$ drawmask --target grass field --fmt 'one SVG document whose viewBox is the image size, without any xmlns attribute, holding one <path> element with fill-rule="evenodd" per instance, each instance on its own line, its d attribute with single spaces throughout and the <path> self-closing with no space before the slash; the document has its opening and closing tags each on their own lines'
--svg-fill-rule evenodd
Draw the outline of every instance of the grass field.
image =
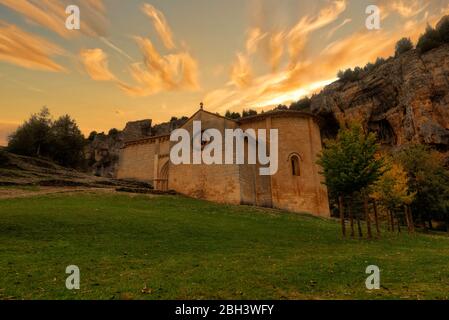
<svg viewBox="0 0 449 320">
<path fill-rule="evenodd" d="M 255 208 L 221 205 L 175 196 L 148 197 L 100 193 L 78 193 L 0 200 L 0 299 L 361 299 L 400 298 L 447 299 L 449 295 L 449 239 L 443 236 L 419 235 L 384 235 L 381 240 L 341 240 L 338 222 L 308 216 Z M 365 269 L 370 263 L 381 267 L 381 290 L 369 291 L 365 288 Z M 81 269 L 81 290 L 71 292 L 65 288 L 65 267 L 74 264 Z"/>
</svg>

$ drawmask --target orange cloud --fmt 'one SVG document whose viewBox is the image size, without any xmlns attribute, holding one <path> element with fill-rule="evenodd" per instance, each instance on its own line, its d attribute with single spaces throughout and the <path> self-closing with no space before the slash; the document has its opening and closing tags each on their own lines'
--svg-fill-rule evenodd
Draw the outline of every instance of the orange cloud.
<svg viewBox="0 0 449 320">
<path fill-rule="evenodd" d="M 236 54 L 236 60 L 231 69 L 231 80 L 236 86 L 240 88 L 244 88 L 250 86 L 252 82 L 252 69 L 249 62 L 248 57 L 241 53 Z"/>
<path fill-rule="evenodd" d="M 82 50 L 80 53 L 80 57 L 83 64 L 87 72 L 92 79 L 98 81 L 110 81 L 116 79 L 114 75 L 110 72 L 108 65 L 108 58 L 106 54 L 105 54 L 102 49 L 92 49 Z"/>
<path fill-rule="evenodd" d="M 134 37 L 139 46 L 144 58 L 143 63 L 133 63 L 130 68 L 130 72 L 132 76 L 137 83 L 137 86 L 132 86 L 122 83 L 118 85 L 124 92 L 132 96 L 148 96 L 164 90 L 194 90 L 199 88 L 198 75 L 198 66 L 196 61 L 187 51 L 182 51 L 174 54 L 170 54 L 163 56 L 158 52 L 150 40 L 146 38 Z"/>
<path fill-rule="evenodd" d="M 66 5 L 59 0 L 0 0 L 1 4 L 17 12 L 22 15 L 27 19 L 52 31 L 65 38 L 78 34 L 78 32 L 69 30 L 65 27 L 65 22 L 67 18 L 66 9 Z M 79 32 L 91 36 L 101 36 L 105 34 L 105 24 L 106 26 L 105 9 L 102 0 L 73 0 L 70 4 L 78 5 L 82 13 L 82 26 Z"/>
<path fill-rule="evenodd" d="M 235 75 L 231 77 L 231 82 L 224 87 L 208 93 L 204 98 L 204 102 L 212 109 L 219 111 L 230 108 L 262 108 L 290 102 L 318 91 L 324 86 L 336 80 L 336 75 L 339 70 L 357 66 L 363 66 L 370 61 L 374 62 L 377 57 L 387 57 L 393 54 L 396 42 L 403 37 L 410 37 L 415 43 L 420 34 L 424 32 L 427 23 L 434 24 L 440 19 L 441 6 L 431 7 L 434 11 L 422 16 L 415 15 L 407 18 L 404 11 L 400 25 L 394 29 L 384 29 L 377 31 L 370 31 L 361 26 L 360 30 L 347 35 L 318 50 L 318 54 L 308 56 L 303 53 L 308 44 L 307 38 L 315 31 L 324 27 L 337 20 L 339 16 L 345 9 L 346 5 L 345 1 L 335 1 L 328 7 L 322 9 L 318 15 L 314 17 L 308 16 L 303 18 L 288 32 L 285 38 L 280 32 L 275 43 L 271 47 L 269 58 L 273 58 L 274 63 L 267 62 L 272 66 L 272 72 L 263 75 L 253 76 L 250 85 L 243 86 L 235 80 Z M 290 60 L 284 69 L 278 72 L 273 66 L 278 66 L 282 56 L 282 50 L 285 46 L 289 46 Z M 342 21 L 328 33 L 334 34 L 337 29 L 350 22 L 346 19 Z M 268 39 L 273 38 L 274 32 L 268 32 Z M 293 39 L 299 40 L 292 45 Z M 245 75 L 245 71 L 236 74 Z M 399 10 L 396 3 L 395 10 Z M 279 51 L 274 50 L 280 47 Z"/>
<path fill-rule="evenodd" d="M 340 14 L 346 10 L 347 5 L 346 0 L 335 0 L 330 5 L 323 8 L 317 15 L 312 17 L 308 16 L 303 17 L 290 31 L 287 37 L 288 40 L 289 56 L 290 54 L 291 66 L 298 62 L 301 54 L 307 42 L 308 35 L 312 32 L 322 28 L 337 20 Z"/>
<path fill-rule="evenodd" d="M 152 19 L 153 24 L 160 38 L 167 49 L 174 49 L 175 45 L 172 32 L 165 18 L 164 14 L 149 4 L 144 4 L 142 9 L 145 14 Z"/>
<path fill-rule="evenodd" d="M 51 56 L 64 54 L 64 50 L 52 43 L 42 38 L 24 31 L 17 26 L 5 23 L 0 20 L 0 60 L 27 68 L 31 69 L 58 72 L 65 71 L 65 68 L 52 60 Z"/>
</svg>

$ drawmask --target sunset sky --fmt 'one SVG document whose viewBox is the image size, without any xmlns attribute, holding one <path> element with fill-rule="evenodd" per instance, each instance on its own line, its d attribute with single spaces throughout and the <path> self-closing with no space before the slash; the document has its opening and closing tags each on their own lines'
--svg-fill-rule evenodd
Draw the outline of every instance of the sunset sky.
<svg viewBox="0 0 449 320">
<path fill-rule="evenodd" d="M 386 57 L 393 54 L 395 42 L 405 36 L 415 41 L 428 24 L 434 25 L 442 15 L 449 13 L 449 0 L 384 0 L 380 1 L 350 0 L 190 0 L 0 0 L 0 145 L 6 144 L 6 137 L 17 125 L 44 106 L 48 106 L 54 116 L 69 114 L 74 117 L 85 134 L 93 130 L 106 131 L 114 127 L 122 129 L 128 121 L 150 118 L 156 123 L 169 120 L 171 116 L 191 115 L 203 100 L 207 111 L 224 113 L 227 109 L 240 111 L 244 108 L 263 108 L 295 100 L 312 93 L 335 79 L 338 70 L 365 64 L 379 56 Z M 365 27 L 365 8 L 372 3 L 381 8 L 381 31 L 371 31 Z M 65 7 L 70 4 L 77 4 L 81 10 L 81 29 L 72 31 L 65 28 Z"/>
</svg>

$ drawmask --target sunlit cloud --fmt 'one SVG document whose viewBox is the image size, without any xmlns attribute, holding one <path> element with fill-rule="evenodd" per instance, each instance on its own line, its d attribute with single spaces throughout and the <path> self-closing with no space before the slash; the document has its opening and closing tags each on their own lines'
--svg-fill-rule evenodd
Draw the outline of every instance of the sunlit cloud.
<svg viewBox="0 0 449 320">
<path fill-rule="evenodd" d="M 64 67 L 54 61 L 51 57 L 64 54 L 64 50 L 51 42 L 33 34 L 23 31 L 17 26 L 0 21 L 0 60 L 23 67 L 30 69 L 57 72 L 65 71 Z"/>
<path fill-rule="evenodd" d="M 320 10 L 317 16 L 304 16 L 290 31 L 287 35 L 289 52 L 291 63 L 293 65 L 301 59 L 301 54 L 307 42 L 309 34 L 328 25 L 333 22 L 346 10 L 347 4 L 346 0 L 335 0 L 329 5 Z"/>
<path fill-rule="evenodd" d="M 102 49 L 96 48 L 98 49 L 89 49 L 81 50 L 80 55 L 81 60 L 87 72 L 92 79 L 98 81 L 110 81 L 116 79 L 109 69 L 108 62 L 108 58 Z"/>
<path fill-rule="evenodd" d="M 327 35 L 327 39 L 332 38 L 332 37 L 336 32 L 349 23 L 353 22 L 352 21 L 352 19 L 345 19 L 345 20 L 335 27 L 330 30 Z"/>
<path fill-rule="evenodd" d="M 160 54 L 149 39 L 140 37 L 134 37 L 139 47 L 144 59 L 143 63 L 133 63 L 130 68 L 131 75 L 138 85 L 134 86 L 121 83 L 119 86 L 124 92 L 132 96 L 148 96 L 162 91 L 183 90 L 195 90 L 199 88 L 198 75 L 198 66 L 196 60 L 186 51 L 182 51 L 177 53 L 165 55 Z"/>
<path fill-rule="evenodd" d="M 163 43 L 167 49 L 174 49 L 175 45 L 172 32 L 169 26 L 163 13 L 158 10 L 150 4 L 144 4 L 142 9 L 145 14 L 152 19 L 154 27 Z"/>
<path fill-rule="evenodd" d="M 68 38 L 76 35 L 80 33 L 91 36 L 105 36 L 107 21 L 105 15 L 105 7 L 102 0 L 75 0 L 69 1 L 51 0 L 0 0 L 0 4 L 9 8 L 24 16 L 27 20 L 44 27 L 54 32 L 63 37 Z M 78 5 L 82 13 L 82 27 L 79 32 L 68 30 L 65 26 L 65 22 L 67 18 L 66 7 L 70 4 Z"/>
<path fill-rule="evenodd" d="M 252 83 L 253 76 L 252 75 L 252 70 L 249 61 L 248 57 L 242 53 L 238 53 L 236 56 L 236 59 L 231 69 L 231 81 L 239 88 L 244 88 L 250 86 Z"/>
</svg>

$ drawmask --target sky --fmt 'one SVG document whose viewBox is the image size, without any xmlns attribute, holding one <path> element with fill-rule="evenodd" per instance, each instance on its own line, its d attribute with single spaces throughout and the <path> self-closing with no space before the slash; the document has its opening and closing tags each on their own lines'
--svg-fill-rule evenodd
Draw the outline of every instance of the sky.
<svg viewBox="0 0 449 320">
<path fill-rule="evenodd" d="M 444 15 L 449 13 L 449 0 L 182 0 L 0 0 L 0 145 L 6 145 L 8 135 L 32 114 L 47 106 L 54 117 L 68 114 L 75 119 L 83 133 L 107 131 L 111 128 L 123 129 L 127 121 L 150 119 L 155 123 L 166 121 L 173 116 L 189 116 L 199 108 L 200 102 L 204 102 L 205 109 L 212 112 L 239 111 L 250 108 L 265 109 L 283 103 L 288 103 L 319 91 L 322 87 L 334 81 L 339 70 L 359 66 L 393 54 L 395 44 L 401 37 L 410 37 L 414 42 L 425 29 L 427 24 L 434 25 Z M 378 31 L 366 29 L 366 7 L 375 4 L 380 9 L 381 27 Z M 66 29 L 67 5 L 77 5 L 80 10 L 80 30 Z"/>
</svg>

